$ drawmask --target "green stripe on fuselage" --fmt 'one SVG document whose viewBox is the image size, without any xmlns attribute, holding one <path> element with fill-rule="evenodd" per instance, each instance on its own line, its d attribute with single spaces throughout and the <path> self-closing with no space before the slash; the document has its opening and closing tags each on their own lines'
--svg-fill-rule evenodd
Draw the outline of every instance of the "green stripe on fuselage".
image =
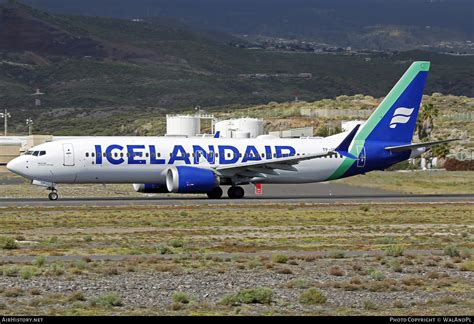
<svg viewBox="0 0 474 324">
<path fill-rule="evenodd" d="M 367 138 L 376 126 L 379 123 L 409 85 L 421 71 L 428 71 L 430 66 L 430 62 L 424 61 L 417 62 L 414 62 L 396 84 L 359 131 L 356 135 L 350 148 L 350 153 L 358 157 L 357 147 L 363 147 Z M 356 161 L 345 157 L 341 164 L 331 176 L 326 180 L 333 180 L 342 177 Z"/>
</svg>

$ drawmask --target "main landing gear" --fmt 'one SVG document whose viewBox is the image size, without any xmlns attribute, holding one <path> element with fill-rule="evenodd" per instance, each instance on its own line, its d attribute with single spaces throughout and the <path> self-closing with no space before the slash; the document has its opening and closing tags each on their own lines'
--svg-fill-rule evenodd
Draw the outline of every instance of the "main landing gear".
<svg viewBox="0 0 474 324">
<path fill-rule="evenodd" d="M 245 193 L 244 189 L 242 187 L 238 186 L 233 186 L 228 189 L 228 194 L 229 198 L 234 199 L 240 199 L 244 197 Z"/>
<path fill-rule="evenodd" d="M 212 190 L 212 191 L 207 193 L 208 198 L 213 199 L 218 199 L 222 197 L 223 192 L 221 188 L 219 187 L 217 187 Z"/>
<path fill-rule="evenodd" d="M 54 201 L 58 200 L 59 196 L 56 189 L 53 187 L 49 187 L 51 188 L 47 188 L 52 191 L 49 193 L 48 198 L 53 201 Z"/>
<path fill-rule="evenodd" d="M 232 199 L 240 199 L 244 197 L 245 193 L 244 189 L 242 187 L 238 186 L 233 186 L 228 189 L 227 193 L 229 198 Z M 213 199 L 219 199 L 223 196 L 223 191 L 220 187 L 216 187 L 211 191 L 207 193 L 208 198 Z"/>
</svg>

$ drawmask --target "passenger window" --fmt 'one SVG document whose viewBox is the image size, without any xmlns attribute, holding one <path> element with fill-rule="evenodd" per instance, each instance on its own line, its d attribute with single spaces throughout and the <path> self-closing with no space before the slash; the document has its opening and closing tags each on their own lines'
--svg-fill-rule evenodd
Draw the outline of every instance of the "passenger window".
<svg viewBox="0 0 474 324">
<path fill-rule="evenodd" d="M 104 159 L 106 157 L 106 153 L 104 151 L 103 155 Z"/>
<path fill-rule="evenodd" d="M 161 153 L 159 151 L 157 155 L 159 156 L 157 157 L 161 157 Z"/>
<path fill-rule="evenodd" d="M 146 153 L 146 157 L 148 158 L 149 157 L 149 153 Z"/>
<path fill-rule="evenodd" d="M 91 153 L 91 157 L 95 157 L 95 153 Z"/>
<path fill-rule="evenodd" d="M 89 157 L 89 153 L 87 151 L 85 154 L 86 157 Z"/>
</svg>

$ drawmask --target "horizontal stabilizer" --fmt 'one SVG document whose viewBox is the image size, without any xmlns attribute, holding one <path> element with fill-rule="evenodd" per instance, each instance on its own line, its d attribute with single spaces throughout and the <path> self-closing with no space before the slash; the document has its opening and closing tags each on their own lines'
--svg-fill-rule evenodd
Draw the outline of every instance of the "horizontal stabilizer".
<svg viewBox="0 0 474 324">
<path fill-rule="evenodd" d="M 345 157 L 356 160 L 358 158 L 349 152 L 349 148 L 360 126 L 360 124 L 359 124 L 351 130 L 351 131 L 346 137 L 339 145 L 334 151 L 340 154 Z"/>
<path fill-rule="evenodd" d="M 406 151 L 419 148 L 425 148 L 427 149 L 435 145 L 446 143 L 459 140 L 460 139 L 448 139 L 450 140 L 445 140 L 429 142 L 419 143 L 414 143 L 405 145 L 384 147 L 386 148 L 384 149 L 393 152 L 399 152 Z"/>
</svg>

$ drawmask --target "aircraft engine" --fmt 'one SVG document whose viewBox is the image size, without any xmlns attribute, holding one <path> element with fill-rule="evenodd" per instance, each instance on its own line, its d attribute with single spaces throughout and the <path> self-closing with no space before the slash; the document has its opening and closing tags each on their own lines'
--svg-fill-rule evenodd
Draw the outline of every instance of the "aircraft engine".
<svg viewBox="0 0 474 324">
<path fill-rule="evenodd" d="M 168 191 L 176 193 L 206 193 L 210 192 L 220 184 L 218 178 L 213 171 L 208 169 L 185 166 L 176 166 L 168 169 L 166 176 L 166 184 Z"/>
</svg>

